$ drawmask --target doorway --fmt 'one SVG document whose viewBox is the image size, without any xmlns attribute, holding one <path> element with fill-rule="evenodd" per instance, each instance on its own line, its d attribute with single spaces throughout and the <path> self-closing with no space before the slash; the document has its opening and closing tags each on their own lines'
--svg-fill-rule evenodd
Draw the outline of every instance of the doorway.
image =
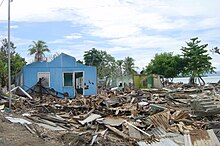
<svg viewBox="0 0 220 146">
<path fill-rule="evenodd" d="M 84 76 L 83 72 L 75 72 L 75 88 L 76 94 L 80 95 L 84 95 Z"/>
</svg>

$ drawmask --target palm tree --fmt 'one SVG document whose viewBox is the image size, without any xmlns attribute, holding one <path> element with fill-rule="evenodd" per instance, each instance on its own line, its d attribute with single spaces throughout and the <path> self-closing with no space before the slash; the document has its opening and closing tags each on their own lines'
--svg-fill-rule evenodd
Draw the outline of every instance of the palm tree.
<svg viewBox="0 0 220 146">
<path fill-rule="evenodd" d="M 130 57 L 126 57 L 124 61 L 123 67 L 125 75 L 136 74 L 137 73 L 134 69 L 134 68 L 138 68 L 134 66 L 134 62 L 135 60 L 134 59 Z"/>
<path fill-rule="evenodd" d="M 117 60 L 117 64 L 119 68 L 119 73 L 120 71 L 119 75 L 122 76 L 123 72 L 122 71 L 122 66 L 124 62 L 123 60 Z"/>
<path fill-rule="evenodd" d="M 31 55 L 35 54 L 35 61 L 43 61 L 45 60 L 45 56 L 44 52 L 50 52 L 49 48 L 48 47 L 44 41 L 39 40 L 36 42 L 37 41 L 33 41 L 33 45 L 30 45 L 30 48 L 28 49 L 29 51 L 29 55 Z"/>
</svg>

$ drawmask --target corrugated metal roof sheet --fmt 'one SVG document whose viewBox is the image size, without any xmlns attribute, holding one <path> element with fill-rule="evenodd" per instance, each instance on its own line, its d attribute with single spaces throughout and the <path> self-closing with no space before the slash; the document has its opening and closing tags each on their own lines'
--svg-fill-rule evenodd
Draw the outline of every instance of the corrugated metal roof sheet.
<svg viewBox="0 0 220 146">
<path fill-rule="evenodd" d="M 184 146 L 184 136 L 180 134 L 176 133 L 165 132 L 162 128 L 158 127 L 154 128 L 149 132 L 149 133 L 156 136 L 158 138 L 168 138 L 181 146 Z"/>
<path fill-rule="evenodd" d="M 220 143 L 215 134 L 213 130 L 196 130 L 190 131 L 190 133 L 186 135 L 182 136 L 184 135 L 173 133 L 169 133 L 165 132 L 162 128 L 156 127 L 158 128 L 153 128 L 149 133 L 154 135 L 159 138 L 161 138 L 159 142 L 146 143 L 143 141 L 138 142 L 138 145 L 141 146 L 185 146 L 220 146 Z"/>
<path fill-rule="evenodd" d="M 186 146 L 220 146 L 220 144 L 214 132 L 212 131 L 214 130 L 192 130 L 194 131 L 190 131 L 190 133 L 186 135 L 184 135 L 184 139 L 185 143 Z"/>
<path fill-rule="evenodd" d="M 157 137 L 162 137 L 166 135 L 167 134 L 162 128 L 158 127 L 154 128 L 152 128 L 150 132 L 149 130 L 149 133 L 155 135 Z"/>
<path fill-rule="evenodd" d="M 148 144 L 142 141 L 138 142 L 137 142 L 139 146 L 179 146 L 179 145 L 175 143 L 175 142 L 168 138 L 163 138 L 162 140 L 161 138 L 159 142 L 155 142 Z"/>
</svg>

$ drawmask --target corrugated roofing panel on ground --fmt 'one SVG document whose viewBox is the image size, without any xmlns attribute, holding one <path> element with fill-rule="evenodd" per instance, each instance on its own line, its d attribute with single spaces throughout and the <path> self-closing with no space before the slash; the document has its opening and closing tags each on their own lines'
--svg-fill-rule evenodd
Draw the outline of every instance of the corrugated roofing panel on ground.
<svg viewBox="0 0 220 146">
<path fill-rule="evenodd" d="M 159 142 L 154 142 L 150 144 L 148 144 L 142 141 L 138 142 L 137 142 L 139 146 L 179 146 L 179 145 L 175 143 L 175 142 L 168 138 L 163 138 L 162 140 L 161 138 Z"/>
<path fill-rule="evenodd" d="M 185 146 L 220 146 L 220 144 L 216 136 L 213 131 L 214 130 L 192 130 L 194 131 L 190 131 L 190 133 L 186 135 L 184 135 Z"/>
<path fill-rule="evenodd" d="M 164 130 L 159 127 L 158 127 L 151 129 L 151 131 L 149 133 L 156 136 L 158 138 L 168 138 L 181 146 L 184 146 L 184 136 L 180 134 L 176 133 L 165 132 Z"/>
</svg>

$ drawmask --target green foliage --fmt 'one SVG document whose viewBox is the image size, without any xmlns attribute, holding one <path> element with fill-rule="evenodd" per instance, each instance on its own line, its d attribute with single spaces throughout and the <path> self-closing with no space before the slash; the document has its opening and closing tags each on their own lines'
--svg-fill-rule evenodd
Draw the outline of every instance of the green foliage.
<svg viewBox="0 0 220 146">
<path fill-rule="evenodd" d="M 25 59 L 21 57 L 18 53 L 16 53 L 12 56 L 11 57 L 11 73 L 12 75 L 16 75 L 23 67 L 25 64 Z"/>
<path fill-rule="evenodd" d="M 28 49 L 29 51 L 29 55 L 31 55 L 35 54 L 35 61 L 43 61 L 45 60 L 45 56 L 44 52 L 50 52 L 50 51 L 47 45 L 46 46 L 46 42 L 39 40 L 36 42 L 37 41 L 33 41 L 33 45 L 30 45 L 30 48 Z"/>
<path fill-rule="evenodd" d="M 83 64 L 83 62 L 84 61 L 78 60 L 75 62 Z"/>
<path fill-rule="evenodd" d="M 7 39 L 3 39 L 1 42 L 2 44 L 0 48 L 1 49 L 0 52 L 0 82 L 1 86 L 3 86 L 7 85 L 8 79 L 8 48 L 7 43 L 8 45 Z M 25 64 L 25 59 L 21 57 L 18 53 L 15 52 L 15 45 L 11 42 L 10 43 L 11 53 L 10 51 L 11 58 L 11 75 L 13 76 L 20 71 Z"/>
<path fill-rule="evenodd" d="M 6 85 L 7 85 L 8 75 L 8 69 L 7 62 L 3 61 L 5 60 L 0 59 L 0 86 L 2 86 L 2 87 Z"/>
<path fill-rule="evenodd" d="M 135 65 L 134 62 L 135 61 L 131 56 L 130 58 L 129 56 L 124 59 L 124 64 L 122 65 L 124 70 L 124 74 L 127 75 L 136 74 L 137 72 L 133 69 L 138 68 L 133 65 Z"/>
<path fill-rule="evenodd" d="M 90 49 L 92 50 L 86 51 L 85 50 L 84 59 L 85 65 L 96 66 L 97 70 L 97 74 L 99 78 L 103 78 L 109 76 L 115 75 L 116 66 L 116 62 L 114 57 L 113 57 L 105 51 L 100 50 L 102 51 L 97 50 L 94 48 Z"/>
<path fill-rule="evenodd" d="M 171 78 L 171 80 L 179 74 L 180 74 L 183 67 L 183 59 L 181 59 L 179 55 L 174 56 L 173 53 L 168 53 L 164 52 L 166 53 L 156 54 L 155 56 L 148 65 L 147 67 L 146 65 L 146 73 L 149 74 L 157 74 L 164 75 L 165 78 Z"/>
<path fill-rule="evenodd" d="M 191 82 L 189 83 L 194 83 L 194 77 L 203 75 L 205 73 L 214 72 L 215 67 L 212 67 L 211 60 L 212 59 L 207 52 L 208 52 L 205 48 L 209 45 L 207 44 L 200 45 L 201 40 L 198 40 L 198 37 L 196 37 L 190 39 L 190 42 L 186 42 L 187 46 L 181 48 L 184 60 L 185 60 L 186 65 L 184 69 L 184 74 L 187 75 L 191 76 Z"/>
<path fill-rule="evenodd" d="M 94 66 L 96 66 L 97 67 L 102 61 L 101 51 L 99 51 L 94 48 L 90 49 L 92 50 L 86 51 L 85 50 L 84 57 L 85 65 Z"/>
</svg>

